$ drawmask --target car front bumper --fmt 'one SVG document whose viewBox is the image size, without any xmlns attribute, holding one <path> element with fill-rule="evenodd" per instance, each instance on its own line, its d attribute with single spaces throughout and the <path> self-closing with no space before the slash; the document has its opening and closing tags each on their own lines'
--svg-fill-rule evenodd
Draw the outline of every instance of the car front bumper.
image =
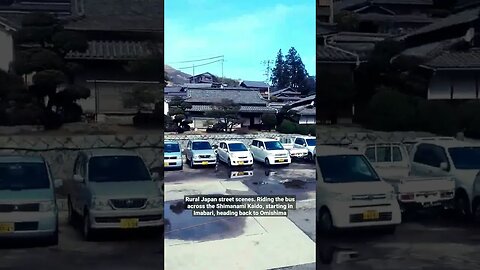
<svg viewBox="0 0 480 270">
<path fill-rule="evenodd" d="M 291 162 L 291 157 L 289 156 L 285 157 L 268 157 L 270 164 L 290 164 Z"/>
<path fill-rule="evenodd" d="M 348 203 L 335 203 L 330 205 L 329 207 L 334 226 L 338 228 L 344 228 L 367 227 L 380 226 L 397 225 L 401 223 L 401 213 L 399 205 L 396 201 L 392 201 L 391 203 L 379 204 L 376 206 L 366 206 L 352 205 Z M 379 215 L 379 219 L 364 219 L 364 214 L 370 211 L 376 211 Z"/>
<path fill-rule="evenodd" d="M 164 167 L 167 168 L 177 168 L 182 166 L 183 164 L 183 160 L 181 159 L 164 159 Z"/>
<path fill-rule="evenodd" d="M 7 227 L 13 227 L 13 231 L 0 231 L 0 238 L 33 238 L 50 236 L 57 233 L 58 225 L 58 211 L 50 211 L 48 212 L 20 212 L 2 213 L 0 216 L 0 227 L 6 228 Z"/>
<path fill-rule="evenodd" d="M 253 165 L 253 158 L 249 159 L 232 159 L 231 161 L 231 165 L 234 166 L 248 166 Z"/>
<path fill-rule="evenodd" d="M 110 210 L 106 211 L 96 210 L 90 210 L 90 223 L 92 228 L 97 229 L 119 229 L 126 228 L 122 222 L 124 220 L 136 220 L 136 226 L 132 227 L 127 227 L 132 229 L 137 228 L 157 227 L 164 224 L 163 215 L 163 210 L 160 208 L 152 208 L 154 209 L 130 210 Z"/>
<path fill-rule="evenodd" d="M 204 166 L 212 165 L 216 165 L 217 161 L 218 160 L 214 159 L 208 158 L 210 159 L 193 159 L 192 162 L 193 160 L 193 165 L 206 165 Z"/>
</svg>

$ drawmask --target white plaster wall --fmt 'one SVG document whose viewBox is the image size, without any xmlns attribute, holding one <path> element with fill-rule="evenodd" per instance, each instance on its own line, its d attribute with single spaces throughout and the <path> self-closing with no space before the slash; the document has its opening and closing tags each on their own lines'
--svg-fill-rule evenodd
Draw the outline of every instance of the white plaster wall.
<svg viewBox="0 0 480 270">
<path fill-rule="evenodd" d="M 11 35 L 3 29 L 0 28 L 0 69 L 7 71 L 9 70 L 10 63 L 13 61 L 14 57 L 14 52 L 13 39 Z"/>
</svg>

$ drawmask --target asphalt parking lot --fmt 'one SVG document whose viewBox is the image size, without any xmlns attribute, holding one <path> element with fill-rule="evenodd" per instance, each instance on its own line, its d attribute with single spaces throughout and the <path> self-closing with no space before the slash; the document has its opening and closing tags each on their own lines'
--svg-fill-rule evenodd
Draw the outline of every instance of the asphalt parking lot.
<svg viewBox="0 0 480 270">
<path fill-rule="evenodd" d="M 480 264 L 480 259 L 478 255 L 480 251 L 480 229 L 478 225 L 459 220 L 454 213 L 443 211 L 431 211 L 413 215 L 404 220 L 394 235 L 382 235 L 373 230 L 355 230 L 339 232 L 335 235 L 329 236 L 318 236 L 317 242 L 318 264 L 319 269 L 333 269 L 337 270 L 350 269 L 389 269 L 393 270 L 418 269 L 426 270 L 469 269 L 477 269 Z"/>
<path fill-rule="evenodd" d="M 85 242 L 82 238 L 79 231 L 67 224 L 67 219 L 66 212 L 61 212 L 59 218 L 60 226 L 59 245 L 54 247 L 44 247 L 34 241 L 3 241 L 0 245 L 0 269 L 35 269 L 41 266 L 41 269 L 121 269 L 163 269 L 163 232 L 155 231 L 144 231 L 122 232 L 118 231 L 102 233 L 95 242 Z"/>
<path fill-rule="evenodd" d="M 230 168 L 223 164 L 212 167 L 201 167 L 191 168 L 185 165 L 183 170 L 165 171 L 165 214 L 166 222 L 165 241 L 166 269 L 221 269 L 226 265 L 233 266 L 228 269 L 282 269 L 286 267 L 296 267 L 292 269 L 315 269 L 315 255 L 313 251 L 315 247 L 315 194 L 316 186 L 314 164 L 306 161 L 298 160 L 288 166 L 274 166 L 268 167 L 256 163 L 250 167 Z M 289 217 L 249 217 L 245 218 L 193 217 L 189 211 L 184 211 L 181 203 L 183 195 L 206 194 L 218 194 L 220 193 L 238 195 L 295 195 L 297 199 L 297 209 L 289 212 Z M 280 245 L 296 246 L 295 252 L 278 256 L 278 249 Z M 198 258 L 195 262 L 198 268 L 194 268 L 183 260 L 185 256 Z M 199 261 L 211 264 L 203 268 Z M 212 255 L 211 250 L 223 250 Z M 237 256 L 240 252 L 248 257 Z M 219 265 L 210 263 L 217 260 Z M 229 262 L 219 262 L 228 258 Z M 251 261 L 257 265 L 250 265 Z"/>
</svg>

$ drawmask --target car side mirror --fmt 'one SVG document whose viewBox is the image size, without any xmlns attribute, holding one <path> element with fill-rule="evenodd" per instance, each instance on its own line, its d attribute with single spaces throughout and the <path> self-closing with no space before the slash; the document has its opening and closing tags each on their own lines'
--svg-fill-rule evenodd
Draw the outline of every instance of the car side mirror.
<svg viewBox="0 0 480 270">
<path fill-rule="evenodd" d="M 54 182 L 54 184 L 55 188 L 59 188 L 63 186 L 63 180 L 61 179 L 56 179 Z"/>
<path fill-rule="evenodd" d="M 263 151 L 265 148 L 264 146 L 260 146 L 260 147 Z"/>
<path fill-rule="evenodd" d="M 80 183 L 84 183 L 84 178 L 80 175 L 76 174 L 73 176 L 73 180 L 76 182 Z"/>
<path fill-rule="evenodd" d="M 444 162 L 440 163 L 440 169 L 442 169 L 444 171 L 449 171 L 449 166 L 447 162 Z"/>
<path fill-rule="evenodd" d="M 217 149 L 218 147 L 218 145 L 213 145 L 212 147 L 213 149 Z"/>
</svg>

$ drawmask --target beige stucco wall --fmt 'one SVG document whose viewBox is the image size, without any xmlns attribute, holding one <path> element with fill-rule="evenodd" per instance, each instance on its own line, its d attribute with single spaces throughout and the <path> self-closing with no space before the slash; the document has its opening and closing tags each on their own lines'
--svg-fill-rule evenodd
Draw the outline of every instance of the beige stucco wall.
<svg viewBox="0 0 480 270">
<path fill-rule="evenodd" d="M 0 69 L 1 69 L 8 72 L 10 64 L 13 60 L 14 54 L 13 39 L 10 33 L 8 32 L 0 25 Z"/>
</svg>

